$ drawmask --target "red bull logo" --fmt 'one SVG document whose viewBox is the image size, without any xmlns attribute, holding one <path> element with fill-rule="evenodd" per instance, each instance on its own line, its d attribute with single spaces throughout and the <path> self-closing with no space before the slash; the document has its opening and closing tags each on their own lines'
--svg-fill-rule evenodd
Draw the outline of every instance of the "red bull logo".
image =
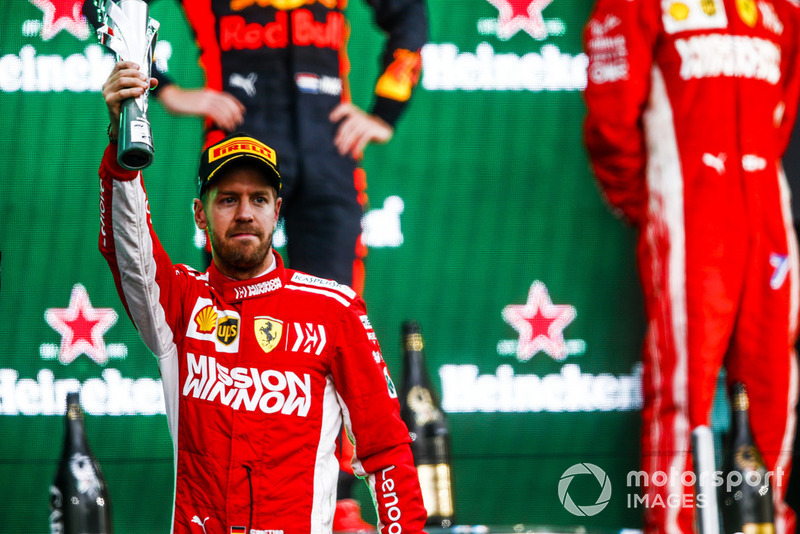
<svg viewBox="0 0 800 534">
<path fill-rule="evenodd" d="M 255 22 L 247 23 L 244 17 L 237 15 L 224 16 L 220 20 L 220 46 L 223 51 L 268 48 L 284 48 L 288 45 L 290 37 L 293 44 L 299 46 L 314 46 L 318 48 L 330 48 L 338 51 L 344 44 L 344 15 L 337 11 L 328 12 L 325 22 L 315 20 L 311 11 L 303 8 L 290 12 L 280 11 L 276 14 L 275 21 L 263 25 Z M 291 37 L 289 33 L 289 16 L 291 16 Z"/>
</svg>

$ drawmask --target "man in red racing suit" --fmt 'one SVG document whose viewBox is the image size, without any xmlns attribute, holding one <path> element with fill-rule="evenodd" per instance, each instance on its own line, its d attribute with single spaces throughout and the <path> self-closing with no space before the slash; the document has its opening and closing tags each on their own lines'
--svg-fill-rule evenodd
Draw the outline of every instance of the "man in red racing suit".
<svg viewBox="0 0 800 534">
<path fill-rule="evenodd" d="M 798 255 L 789 206 L 789 194 L 780 161 L 794 124 L 800 80 L 798 46 L 800 6 L 796 0 L 598 0 L 585 31 L 585 47 L 589 57 L 585 138 L 595 174 L 609 203 L 639 230 L 638 259 L 649 325 L 644 350 L 642 463 L 652 482 L 646 488 L 645 532 L 693 532 L 693 491 L 687 471 L 691 471 L 690 434 L 697 425 L 708 425 L 718 374 L 724 364 L 729 382 L 743 381 L 750 395 L 751 424 L 756 445 L 773 475 L 777 533 L 793 532 L 793 515 L 783 501 L 791 459 L 798 377 L 793 352 L 798 310 Z"/>
<path fill-rule="evenodd" d="M 171 262 L 153 231 L 141 173 L 125 170 L 118 165 L 113 137 L 101 163 L 101 226 L 99 248 L 111 267 L 120 296 L 144 342 L 157 358 L 163 381 L 168 421 L 175 449 L 176 475 L 173 532 L 213 534 L 243 533 L 300 534 L 330 532 L 334 514 L 338 463 L 333 450 L 342 422 L 355 443 L 354 467 L 356 474 L 366 478 L 377 507 L 380 533 L 421 533 L 426 518 L 410 448 L 408 430 L 400 418 L 397 395 L 361 299 L 350 287 L 285 268 L 279 255 L 271 249 L 271 236 L 278 218 L 280 178 L 273 149 L 243 134 L 235 134 L 204 151 L 200 170 L 201 188 L 195 206 L 195 220 L 211 234 L 214 261 L 205 274 Z M 130 61 L 117 64 L 103 89 L 113 124 L 118 124 L 119 101 L 148 85 Z"/>
</svg>

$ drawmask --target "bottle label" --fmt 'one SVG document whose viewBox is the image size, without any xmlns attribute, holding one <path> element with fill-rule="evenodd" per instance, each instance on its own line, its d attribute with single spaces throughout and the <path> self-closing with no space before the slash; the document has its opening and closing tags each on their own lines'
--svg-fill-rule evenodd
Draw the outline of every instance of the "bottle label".
<svg viewBox="0 0 800 534">
<path fill-rule="evenodd" d="M 742 530 L 743 534 L 775 534 L 775 529 L 773 523 L 748 523 L 743 525 Z"/>
<path fill-rule="evenodd" d="M 63 506 L 63 497 L 61 491 L 54 485 L 50 485 L 50 505 L 51 511 L 49 517 L 50 534 L 64 534 L 64 521 L 62 508 Z"/>
<path fill-rule="evenodd" d="M 449 517 L 453 516 L 453 504 L 451 484 L 450 469 L 447 464 L 442 463 L 434 465 L 418 465 L 417 468 L 424 505 L 429 516 L 444 517 Z"/>
<path fill-rule="evenodd" d="M 69 463 L 70 472 L 75 478 L 78 490 L 81 494 L 85 494 L 94 499 L 100 495 L 102 488 L 100 480 L 97 475 L 93 462 L 88 456 L 80 453 L 74 453 L 71 457 Z"/>
<path fill-rule="evenodd" d="M 422 426 L 428 423 L 440 420 L 442 416 L 441 412 L 436 408 L 431 394 L 429 390 L 421 386 L 415 386 L 410 389 L 406 399 L 407 404 L 413 413 L 415 422 L 418 426 Z"/>
<path fill-rule="evenodd" d="M 749 445 L 745 444 L 738 447 L 735 453 L 735 460 L 736 466 L 743 470 L 748 470 L 757 471 L 761 469 L 765 469 L 765 464 L 760 454 L 754 445 Z"/>
</svg>

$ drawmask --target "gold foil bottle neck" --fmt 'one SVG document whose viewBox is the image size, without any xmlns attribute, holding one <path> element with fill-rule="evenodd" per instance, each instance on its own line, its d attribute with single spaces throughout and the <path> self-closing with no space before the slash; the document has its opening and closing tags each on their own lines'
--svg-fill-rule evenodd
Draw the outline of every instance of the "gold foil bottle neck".
<svg viewBox="0 0 800 534">
<path fill-rule="evenodd" d="M 732 400 L 732 407 L 734 411 L 738 411 L 740 412 L 749 410 L 749 399 L 746 390 L 742 386 L 735 394 Z"/>
<path fill-rule="evenodd" d="M 410 351 L 415 351 L 419 352 L 423 350 L 424 346 L 423 340 L 421 334 L 417 333 L 409 335 L 406 340 L 406 349 Z"/>
<path fill-rule="evenodd" d="M 70 420 L 83 420 L 83 413 L 79 404 L 71 404 L 68 406 L 67 417 Z"/>
</svg>

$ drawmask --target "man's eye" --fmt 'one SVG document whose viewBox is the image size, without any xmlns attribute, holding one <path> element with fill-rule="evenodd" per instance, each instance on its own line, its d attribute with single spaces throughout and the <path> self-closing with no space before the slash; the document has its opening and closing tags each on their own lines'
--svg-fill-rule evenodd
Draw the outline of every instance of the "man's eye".
<svg viewBox="0 0 800 534">
<path fill-rule="evenodd" d="M 260 204 L 264 204 L 268 203 L 268 199 L 265 197 L 256 197 L 255 200 L 255 202 Z"/>
</svg>

